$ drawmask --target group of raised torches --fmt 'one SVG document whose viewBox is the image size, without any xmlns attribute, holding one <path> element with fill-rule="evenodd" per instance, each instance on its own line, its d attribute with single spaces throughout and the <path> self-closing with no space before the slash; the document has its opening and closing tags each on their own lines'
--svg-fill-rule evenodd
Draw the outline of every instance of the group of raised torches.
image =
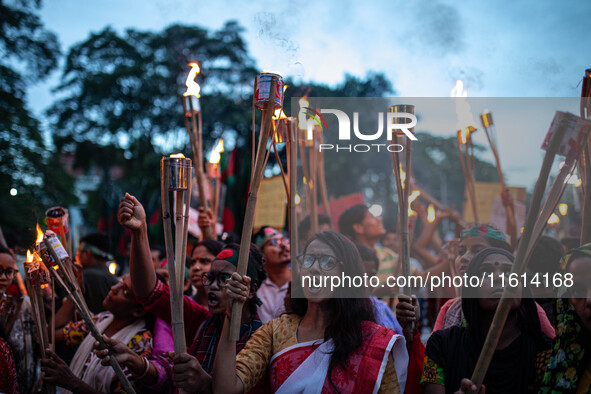
<svg viewBox="0 0 591 394">
<path fill-rule="evenodd" d="M 589 392 L 591 381 L 591 244 L 571 238 L 559 241 L 543 234 L 580 157 L 569 158 L 543 201 L 550 166 L 543 164 L 524 228 L 519 233 L 501 169 L 491 113 L 481 114 L 481 120 L 496 161 L 507 211 L 507 232 L 478 221 L 474 181 L 473 125 L 458 131 L 458 148 L 474 222 L 470 224 L 412 182 L 411 141 L 395 135 L 405 147 L 404 155 L 391 154 L 399 203 L 399 231 L 386 233 L 382 221 L 363 204 L 351 206 L 338 217 L 338 232 L 334 230 L 324 179 L 323 154 L 316 149 L 323 135 L 314 129 L 312 142 L 298 137 L 298 122 L 283 113 L 283 79 L 276 73 L 263 72 L 256 79 L 253 108 L 264 110 L 257 144 L 253 130 L 252 172 L 242 236 L 223 243 L 216 235 L 219 207 L 221 139 L 215 145 L 205 172 L 203 168 L 199 89 L 193 81 L 200 69 L 194 62 L 182 100 L 193 160 L 177 154 L 161 158 L 161 190 L 165 250 L 150 248 L 145 211 L 133 194 L 122 196 L 117 216 L 131 237 L 127 272 L 105 292 L 104 287 L 115 278 L 108 249 L 91 237 L 81 240 L 73 262 L 67 210 L 58 206 L 47 211 L 47 233 L 38 226 L 35 247 L 27 252 L 25 287 L 29 302 L 13 302 L 19 294 L 3 297 L 0 349 L 11 354 L 0 361 L 0 391 L 5 392 L 89 392 L 356 392 L 458 393 L 467 392 Z M 436 298 L 417 300 L 409 286 L 394 287 L 390 292 L 304 285 L 301 277 L 377 276 L 383 286 L 385 275 L 416 275 L 426 279 L 431 275 L 523 275 L 529 263 L 532 272 L 546 273 L 546 292 L 523 287 L 511 290 L 489 287 L 455 289 Z M 290 214 L 286 231 L 264 226 L 253 233 L 256 198 L 272 146 L 279 163 Z M 38 351 L 32 351 L 42 368 L 30 367 L 10 330 L 25 330 L 23 304 L 27 306 Z M 575 115 L 559 113 L 545 143 L 545 163 L 552 163 L 568 131 L 559 118 Z M 192 165 L 200 198 L 199 225 L 202 239 L 188 242 L 189 208 L 193 186 Z M 16 277 L 13 253 L 0 247 L 0 289 L 4 295 Z M 306 211 L 296 209 L 300 199 L 296 193 L 298 146 L 306 196 Z M 437 230 L 444 219 L 454 224 L 455 238 L 443 244 Z M 277 146 L 286 142 L 287 168 L 282 167 Z M 557 292 L 556 277 L 567 290 L 559 297 Z M 413 111 L 407 105 L 391 111 Z M 95 310 L 97 296 L 103 309 Z M 66 297 L 57 304 L 56 293 Z M 77 346 L 75 354 L 63 349 Z M 324 214 L 318 211 L 319 194 Z"/>
</svg>

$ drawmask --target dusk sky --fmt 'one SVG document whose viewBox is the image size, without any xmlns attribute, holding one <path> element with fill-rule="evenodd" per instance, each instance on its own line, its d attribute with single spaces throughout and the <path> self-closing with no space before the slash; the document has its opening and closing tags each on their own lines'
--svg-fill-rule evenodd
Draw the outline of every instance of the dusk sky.
<svg viewBox="0 0 591 394">
<path fill-rule="evenodd" d="M 362 77 L 369 71 L 384 72 L 393 84 L 397 96 L 418 97 L 448 97 L 457 78 L 463 80 L 469 97 L 580 97 L 580 83 L 585 69 L 591 67 L 591 51 L 586 36 L 591 9 L 589 1 L 462 1 L 431 0 L 354 2 L 350 1 L 309 2 L 298 0 L 283 2 L 263 0 L 252 2 L 233 0 L 212 2 L 149 0 L 105 0 L 98 2 L 63 0 L 45 0 L 40 14 L 46 27 L 57 34 L 65 54 L 71 45 L 86 40 L 91 32 L 96 32 L 109 25 L 121 32 L 128 28 L 158 31 L 173 23 L 192 24 L 209 29 L 219 29 L 227 20 L 237 20 L 246 30 L 244 34 L 251 54 L 260 69 L 267 68 L 279 71 L 297 81 L 336 84 L 348 73 Z M 514 151 L 514 146 L 500 146 L 501 156 L 506 171 L 512 174 L 527 159 L 531 164 L 523 174 L 509 175 L 510 180 L 531 188 L 543 156 L 539 147 L 549 124 L 546 120 L 543 129 L 531 136 L 531 150 Z M 49 89 L 57 84 L 59 73 L 54 73 L 48 81 L 29 90 L 31 106 L 38 114 L 49 105 L 52 99 Z"/>
</svg>

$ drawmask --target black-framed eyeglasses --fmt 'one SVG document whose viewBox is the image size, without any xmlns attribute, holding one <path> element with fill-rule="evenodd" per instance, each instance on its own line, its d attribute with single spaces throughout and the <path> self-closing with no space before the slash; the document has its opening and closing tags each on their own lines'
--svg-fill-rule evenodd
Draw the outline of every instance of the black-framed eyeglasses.
<svg viewBox="0 0 591 394">
<path fill-rule="evenodd" d="M 213 285 L 214 281 L 217 281 L 217 285 L 220 286 L 225 286 L 226 282 L 230 278 L 232 274 L 231 273 L 223 272 L 217 272 L 219 273 L 211 272 L 207 272 L 202 274 L 201 278 L 204 286 L 209 286 Z"/>
<path fill-rule="evenodd" d="M 7 269 L 0 269 L 0 277 L 4 275 L 8 278 L 12 278 L 18 271 L 14 269 L 10 268 L 5 268 Z"/>
<path fill-rule="evenodd" d="M 272 238 L 266 241 L 264 246 L 268 246 L 269 245 L 273 246 L 277 246 L 281 245 L 288 246 L 290 245 L 290 241 L 289 238 Z"/>
<path fill-rule="evenodd" d="M 320 269 L 325 272 L 333 269 L 341 262 L 334 256 L 330 255 L 318 254 L 304 254 L 297 257 L 297 261 L 300 267 L 308 269 L 312 267 L 316 261 L 318 261 Z"/>
</svg>

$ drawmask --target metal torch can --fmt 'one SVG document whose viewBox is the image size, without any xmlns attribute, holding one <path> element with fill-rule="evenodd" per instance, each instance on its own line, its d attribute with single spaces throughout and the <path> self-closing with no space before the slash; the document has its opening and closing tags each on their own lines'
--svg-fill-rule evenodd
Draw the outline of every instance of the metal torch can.
<svg viewBox="0 0 591 394">
<path fill-rule="evenodd" d="M 161 172 L 168 171 L 168 191 L 177 190 L 187 190 L 191 181 L 192 162 L 190 158 L 180 157 L 163 157 L 161 163 Z"/>
<path fill-rule="evenodd" d="M 269 101 L 271 84 L 273 76 L 277 79 L 274 105 L 274 109 L 282 108 L 283 98 L 283 87 L 284 83 L 281 75 L 274 73 L 260 73 L 255 80 L 255 85 L 254 102 L 256 107 L 262 109 L 266 109 L 266 103 Z"/>
<path fill-rule="evenodd" d="M 57 234 L 61 234 L 60 225 L 63 229 L 64 234 L 67 234 L 69 230 L 68 210 L 60 206 L 56 206 L 48 209 L 45 214 L 46 214 L 46 221 L 48 229 L 52 231 Z"/>
</svg>

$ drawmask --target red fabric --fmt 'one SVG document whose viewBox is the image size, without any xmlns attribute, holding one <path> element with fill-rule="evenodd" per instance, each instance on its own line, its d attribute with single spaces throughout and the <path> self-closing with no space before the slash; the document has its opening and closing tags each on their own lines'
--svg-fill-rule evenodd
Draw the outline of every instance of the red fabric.
<svg viewBox="0 0 591 394">
<path fill-rule="evenodd" d="M 405 389 L 405 393 L 412 394 L 423 394 L 423 389 L 420 384 L 420 380 L 422 375 L 425 351 L 425 347 L 421 341 L 420 333 L 417 329 L 414 337 L 409 356 L 409 363 L 407 373 L 407 380 Z"/>
<path fill-rule="evenodd" d="M 0 392 L 11 394 L 19 393 L 17 379 L 16 367 L 11 349 L 7 342 L 0 338 Z"/>
<path fill-rule="evenodd" d="M 362 393 L 373 392 L 379 374 L 382 368 L 382 364 L 387 361 L 385 352 L 390 341 L 395 334 L 393 330 L 387 329 L 374 323 L 364 322 L 363 330 L 366 335 L 361 346 L 349 355 L 348 362 L 350 369 L 349 373 L 345 373 L 339 366 L 332 371 L 332 380 L 341 393 Z M 286 352 L 272 361 L 270 368 L 269 379 L 272 392 L 276 392 L 281 385 L 315 349 L 311 346 L 301 346 Z M 322 393 L 336 393 L 327 376 L 322 389 Z"/>
<path fill-rule="evenodd" d="M 150 294 L 144 298 L 136 298 L 142 304 L 146 310 L 161 319 L 169 325 L 171 325 L 171 316 L 170 293 L 170 288 L 159 280 Z M 185 335 L 187 344 L 191 344 L 199 328 L 204 321 L 211 316 L 209 310 L 200 305 L 187 296 L 183 296 L 184 312 Z"/>
</svg>

